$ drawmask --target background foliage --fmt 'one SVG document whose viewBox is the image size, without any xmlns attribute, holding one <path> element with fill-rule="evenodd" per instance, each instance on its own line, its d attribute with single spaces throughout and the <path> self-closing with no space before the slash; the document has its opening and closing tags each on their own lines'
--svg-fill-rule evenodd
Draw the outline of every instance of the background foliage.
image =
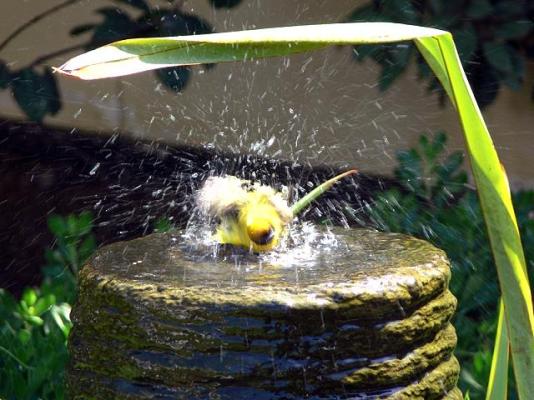
<svg viewBox="0 0 534 400">
<path fill-rule="evenodd" d="M 458 354 L 462 367 L 461 384 L 464 391 L 469 390 L 472 399 L 483 398 L 491 361 L 492 342 L 495 335 L 498 283 L 485 228 L 476 195 L 468 186 L 460 152 L 444 157 L 446 138 L 443 133 L 431 138 L 421 137 L 418 147 L 399 154 L 396 175 L 402 189 L 385 192 L 367 211 L 373 223 L 382 230 L 408 233 L 429 240 L 448 253 L 454 268 L 451 288 L 459 300 L 459 309 L 454 321 L 459 337 Z M 67 358 L 66 341 L 70 328 L 69 311 L 75 295 L 75 277 L 79 267 L 95 247 L 89 214 L 50 218 L 49 226 L 57 239 L 56 247 L 48 251 L 43 283 L 37 288 L 28 288 L 20 299 L 15 299 L 4 290 L 0 290 L 0 398 L 63 398 L 63 369 Z M 409 1 L 375 0 L 353 11 L 347 21 L 387 21 L 432 26 L 451 31 L 455 37 L 463 64 L 480 106 L 491 105 L 503 84 L 515 90 L 522 86 L 526 61 L 534 60 L 534 4 L 527 0 L 413 0 Z M 88 50 L 112 41 L 134 36 L 166 36 L 212 32 L 213 28 L 204 20 L 183 10 L 180 4 L 163 0 L 156 8 L 141 0 L 114 0 L 110 6 L 96 10 L 101 17 L 99 24 L 86 24 L 72 28 L 71 35 L 89 38 L 81 47 Z M 41 56 L 29 65 L 16 68 L 0 59 L 0 89 L 11 91 L 18 104 L 30 119 L 41 122 L 45 116 L 57 114 L 61 107 L 60 95 L 54 75 L 41 64 L 55 54 Z M 385 91 L 406 69 L 412 59 L 416 57 L 419 75 L 428 81 L 431 91 L 439 87 L 428 68 L 411 46 L 401 45 L 355 47 L 356 60 L 372 59 L 381 66 L 380 88 Z M 531 280 L 534 274 L 534 192 L 518 192 L 513 197 Z M 183 91 L 190 78 L 188 66 L 156 71 L 158 79 L 170 90 Z M 208 0 L 214 8 L 235 7 L 241 0 Z M 61 4 L 67 7 L 79 1 L 71 0 Z M 17 35 L 0 44 L 0 50 Z M 42 18 L 54 14 L 46 11 Z M 137 17 L 130 16 L 135 10 Z"/>
<path fill-rule="evenodd" d="M 494 101 L 503 84 L 514 90 L 520 89 L 524 81 L 526 62 L 534 60 L 534 2 L 526 0 L 375 0 L 354 10 L 346 20 L 351 21 L 370 21 L 393 22 L 440 28 L 452 33 L 465 71 L 479 106 L 483 108 Z M 380 88 L 385 91 L 405 71 L 413 57 L 417 57 L 417 65 L 420 77 L 429 81 L 429 87 L 432 91 L 440 86 L 422 58 L 411 46 L 401 45 L 387 45 L 385 46 L 359 46 L 355 48 L 355 58 L 360 61 L 371 58 L 381 66 Z M 534 86 L 531 94 L 534 101 Z"/>
<path fill-rule="evenodd" d="M 92 215 L 86 212 L 79 215 L 70 215 L 66 217 L 54 216 L 49 217 L 49 227 L 56 239 L 55 247 L 46 251 L 47 264 L 43 269 L 44 280 L 38 288 L 26 288 L 20 299 L 16 299 L 4 289 L 0 289 L 0 398 L 19 400 L 32 399 L 64 399 L 64 369 L 68 359 L 67 346 L 67 339 L 71 328 L 70 311 L 76 295 L 76 277 L 79 268 L 93 252 L 96 246 L 92 232 Z"/>
<path fill-rule="evenodd" d="M 57 114 L 61 108 L 61 96 L 59 92 L 56 79 L 49 68 L 42 65 L 51 58 L 75 50 L 90 50 L 111 42 L 123 39 L 142 36 L 146 37 L 169 36 L 211 33 L 213 29 L 208 22 L 197 16 L 184 11 L 181 2 L 162 0 L 153 5 L 143 0 L 113 0 L 108 6 L 97 9 L 96 13 L 102 18 L 98 24 L 83 24 L 75 27 L 70 31 L 71 37 L 88 36 L 88 40 L 79 46 L 70 46 L 50 54 L 42 55 L 27 66 L 21 67 L 13 67 L 0 58 L 0 89 L 9 90 L 24 113 L 33 121 L 41 122 L 45 116 Z M 190 67 L 175 67 L 173 68 L 161 69 L 154 72 L 161 83 L 169 89 L 178 92 L 185 88 L 190 78 Z M 78 0 L 68 0 L 41 13 L 16 30 L 0 44 L 0 51 L 10 43 L 25 29 L 47 17 L 53 18 L 54 14 L 63 8 L 82 2 Z M 208 0 L 213 8 L 231 8 L 239 4 L 242 0 Z M 206 65 L 207 69 L 212 65 Z"/>
</svg>

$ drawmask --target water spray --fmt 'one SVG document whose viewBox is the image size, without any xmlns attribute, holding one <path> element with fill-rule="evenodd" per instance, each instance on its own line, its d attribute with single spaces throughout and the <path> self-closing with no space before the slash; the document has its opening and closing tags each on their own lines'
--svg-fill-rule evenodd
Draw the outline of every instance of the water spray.
<svg viewBox="0 0 534 400">
<path fill-rule="evenodd" d="M 287 231 L 287 227 L 298 214 L 341 179 L 357 172 L 353 169 L 338 175 L 322 183 L 291 206 L 288 205 L 285 195 L 269 186 L 251 183 L 233 176 L 217 177 L 208 178 L 197 194 L 197 203 L 200 209 L 204 214 L 217 221 L 215 240 L 221 244 L 228 244 L 245 248 L 257 253 L 272 250 L 277 247 L 281 239 Z"/>
</svg>

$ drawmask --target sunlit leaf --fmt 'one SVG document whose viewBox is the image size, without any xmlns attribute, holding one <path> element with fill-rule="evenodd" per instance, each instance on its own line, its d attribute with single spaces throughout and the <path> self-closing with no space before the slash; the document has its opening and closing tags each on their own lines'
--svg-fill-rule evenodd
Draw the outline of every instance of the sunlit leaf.
<svg viewBox="0 0 534 400">
<path fill-rule="evenodd" d="M 52 294 L 48 294 L 48 295 L 40 297 L 35 304 L 35 311 L 36 315 L 40 315 L 49 309 L 51 305 L 55 303 L 56 299 L 54 295 Z"/>
<path fill-rule="evenodd" d="M 67 339 L 70 329 L 71 325 L 69 320 L 70 306 L 64 302 L 63 304 L 59 306 L 55 305 L 51 308 L 50 313 L 56 325 L 62 332 Z"/>
<path fill-rule="evenodd" d="M 26 320 L 32 324 L 33 325 L 39 326 L 43 325 L 44 321 L 40 317 L 31 315 L 27 316 L 26 315 Z"/>
<path fill-rule="evenodd" d="M 389 23 L 348 23 L 344 24 L 312 25 L 283 28 L 272 28 L 247 31 L 160 38 L 127 39 L 94 50 L 74 58 L 60 67 L 57 71 L 84 79 L 95 79 L 126 75 L 165 67 L 246 60 L 285 55 L 319 49 L 333 44 L 342 45 L 397 42 L 410 40 L 419 37 L 427 37 L 444 33 L 435 29 Z"/>
<path fill-rule="evenodd" d="M 34 289 L 30 288 L 26 288 L 23 293 L 22 297 L 22 301 L 24 302 L 26 306 L 33 306 L 37 300 L 37 295 Z"/>
<path fill-rule="evenodd" d="M 504 306 L 502 300 L 499 303 L 499 309 L 498 324 L 492 360 L 492 364 L 491 369 L 486 396 L 486 400 L 507 400 L 508 386 L 509 344 L 507 329 L 504 320 Z"/>
</svg>

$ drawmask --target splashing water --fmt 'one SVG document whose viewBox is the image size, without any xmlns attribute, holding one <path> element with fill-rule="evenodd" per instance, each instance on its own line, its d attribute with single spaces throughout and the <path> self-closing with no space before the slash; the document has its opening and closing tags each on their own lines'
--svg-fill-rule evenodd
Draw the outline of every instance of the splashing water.
<svg viewBox="0 0 534 400">
<path fill-rule="evenodd" d="M 186 257 L 193 261 L 208 261 L 228 263 L 230 262 L 237 266 L 247 269 L 260 268 L 265 265 L 281 268 L 305 267 L 315 265 L 318 259 L 342 251 L 345 247 L 342 239 L 333 233 L 328 226 L 317 226 L 309 222 L 297 223 L 290 225 L 280 244 L 275 250 L 259 254 L 252 253 L 246 249 L 229 245 L 222 245 L 215 240 L 213 233 L 213 225 L 208 221 L 200 219 L 195 214 L 186 229 L 178 233 L 174 238 L 176 244 Z"/>
</svg>

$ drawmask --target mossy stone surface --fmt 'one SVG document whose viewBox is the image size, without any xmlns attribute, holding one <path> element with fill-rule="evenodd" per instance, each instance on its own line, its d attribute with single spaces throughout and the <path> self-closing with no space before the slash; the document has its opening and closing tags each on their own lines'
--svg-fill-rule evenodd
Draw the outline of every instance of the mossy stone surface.
<svg viewBox="0 0 534 400">
<path fill-rule="evenodd" d="M 336 230 L 337 249 L 290 267 L 281 263 L 265 263 L 252 256 L 226 261 L 211 257 L 198 259 L 181 247 L 176 234 L 156 234 L 127 242 L 119 242 L 103 248 L 81 271 L 79 299 L 72 312 L 74 326 L 70 340 L 71 362 L 67 378 L 70 398 L 98 398 L 137 399 L 154 398 L 205 399 L 340 399 L 344 396 L 407 398 L 453 398 L 458 372 L 457 362 L 452 355 L 456 339 L 449 321 L 457 303 L 447 288 L 450 277 L 449 264 L 443 252 L 423 241 L 400 235 L 363 230 Z"/>
</svg>

